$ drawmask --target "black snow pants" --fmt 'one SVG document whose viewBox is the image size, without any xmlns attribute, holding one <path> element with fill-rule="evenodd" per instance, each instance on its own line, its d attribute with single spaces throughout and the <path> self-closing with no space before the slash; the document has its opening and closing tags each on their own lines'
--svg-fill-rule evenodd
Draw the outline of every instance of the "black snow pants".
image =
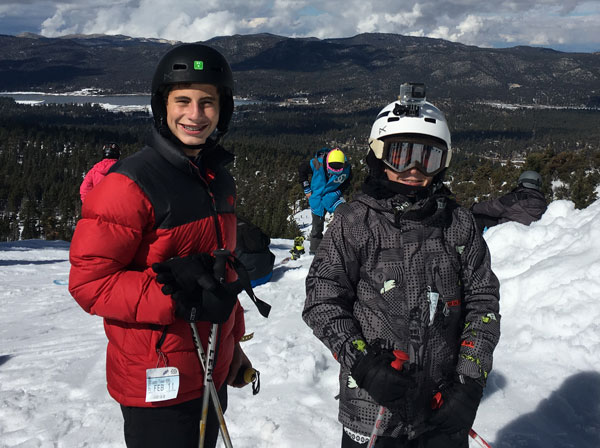
<svg viewBox="0 0 600 448">
<path fill-rule="evenodd" d="M 199 426 L 201 417 L 203 397 L 171 406 L 151 408 L 121 406 L 122 413 L 124 418 L 124 429 L 125 441 L 128 448 L 197 448 L 199 443 Z M 209 448 L 215 448 L 219 434 L 219 423 L 212 402 L 209 402 L 209 408 L 204 447 Z M 227 407 L 227 387 L 225 383 L 218 392 L 219 399 L 224 413 Z"/>
</svg>

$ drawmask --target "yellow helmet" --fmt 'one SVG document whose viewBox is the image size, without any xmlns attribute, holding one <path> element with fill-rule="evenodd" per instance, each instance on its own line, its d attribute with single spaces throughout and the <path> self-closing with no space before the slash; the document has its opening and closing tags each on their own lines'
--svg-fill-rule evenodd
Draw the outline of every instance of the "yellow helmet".
<svg viewBox="0 0 600 448">
<path fill-rule="evenodd" d="M 333 172 L 338 173 L 342 171 L 344 167 L 346 158 L 343 152 L 338 148 L 336 148 L 331 150 L 328 154 L 326 159 L 327 169 Z"/>
</svg>

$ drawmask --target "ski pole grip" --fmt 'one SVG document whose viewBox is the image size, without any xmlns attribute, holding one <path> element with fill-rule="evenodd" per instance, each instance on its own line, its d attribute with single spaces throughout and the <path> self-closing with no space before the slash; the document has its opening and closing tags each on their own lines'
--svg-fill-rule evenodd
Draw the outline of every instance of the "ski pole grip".
<svg viewBox="0 0 600 448">
<path fill-rule="evenodd" d="M 215 258 L 214 266 L 213 269 L 215 278 L 221 283 L 225 283 L 226 268 L 226 264 L 228 257 L 232 254 L 229 250 L 222 248 L 213 251 L 213 255 Z"/>
<path fill-rule="evenodd" d="M 245 384 L 252 383 L 256 378 L 257 374 L 255 369 L 250 367 L 243 370 L 241 368 L 237 375 L 235 381 L 236 384 Z"/>
<path fill-rule="evenodd" d="M 409 359 L 409 355 L 405 352 L 401 350 L 393 350 L 393 353 L 395 357 L 395 360 L 391 362 L 391 367 L 398 371 L 402 370 L 402 369 L 404 362 L 408 361 Z"/>
</svg>

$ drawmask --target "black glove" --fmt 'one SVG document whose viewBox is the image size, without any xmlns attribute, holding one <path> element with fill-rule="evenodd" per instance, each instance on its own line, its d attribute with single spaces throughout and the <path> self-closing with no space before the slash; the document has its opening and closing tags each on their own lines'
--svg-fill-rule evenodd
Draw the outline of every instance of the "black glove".
<svg viewBox="0 0 600 448">
<path fill-rule="evenodd" d="M 215 290 L 203 290 L 202 297 L 202 308 L 200 317 L 198 320 L 221 324 L 225 322 L 229 317 L 237 301 L 237 294 L 243 290 L 239 282 L 231 283 L 221 284 L 217 283 Z"/>
<path fill-rule="evenodd" d="M 171 296 L 175 303 L 175 314 L 189 322 L 208 321 L 215 323 L 223 323 L 228 319 L 237 300 L 237 294 L 242 290 L 238 282 L 227 284 L 219 284 L 213 276 L 214 259 L 209 254 L 196 254 L 183 257 L 174 257 L 162 263 L 156 263 L 151 267 L 157 274 L 156 281 L 164 285 L 161 289 L 164 294 Z"/>
<path fill-rule="evenodd" d="M 191 293 L 198 288 L 207 289 L 214 289 L 216 286 L 216 280 L 213 274 L 213 269 L 214 261 L 210 255 L 206 254 L 196 254 L 183 257 L 174 257 L 162 263 L 153 263 L 152 268 L 157 274 L 156 281 L 164 285 L 161 290 L 164 294 L 169 295 L 181 290 Z"/>
<path fill-rule="evenodd" d="M 442 403 L 438 410 L 434 411 L 429 423 L 435 426 L 441 431 L 450 434 L 456 433 L 470 429 L 473 424 L 479 404 L 483 394 L 483 387 L 472 378 L 460 375 L 455 378 L 452 387 L 441 391 Z"/>
<path fill-rule="evenodd" d="M 386 408 L 395 409 L 401 408 L 407 391 L 413 384 L 413 380 L 405 366 L 402 370 L 397 370 L 390 364 L 397 359 L 391 350 L 386 350 L 376 347 L 368 347 L 365 355 L 360 356 L 355 363 L 351 370 L 351 374 L 358 386 L 367 391 L 375 401 Z"/>
</svg>

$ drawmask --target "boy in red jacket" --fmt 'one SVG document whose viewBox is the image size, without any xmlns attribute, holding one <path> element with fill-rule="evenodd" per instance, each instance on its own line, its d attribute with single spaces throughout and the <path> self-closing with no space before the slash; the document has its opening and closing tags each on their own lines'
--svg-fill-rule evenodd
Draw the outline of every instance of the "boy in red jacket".
<svg viewBox="0 0 600 448">
<path fill-rule="evenodd" d="M 223 410 L 227 408 L 227 385 L 243 387 L 235 381 L 239 373 L 252 365 L 238 344 L 244 333 L 243 310 L 237 298 L 239 290 L 235 272 L 227 262 L 225 270 L 214 269 L 214 253 L 232 254 L 236 246 L 235 182 L 225 167 L 234 157 L 217 143 L 227 131 L 233 111 L 233 76 L 228 63 L 220 53 L 204 44 L 185 44 L 172 48 L 159 62 L 153 78 L 151 103 L 155 126 L 147 145 L 142 150 L 118 162 L 100 184 L 91 191 L 82 206 L 82 217 L 75 230 L 70 249 L 71 268 L 69 291 L 84 310 L 103 317 L 107 336 L 107 385 L 110 395 L 121 404 L 127 447 L 197 447 L 203 395 L 204 370 L 198 358 L 189 323 L 194 322 L 199 330 L 200 342 L 205 348 L 213 322 L 219 324 L 212 376 Z M 204 447 L 215 447 L 219 425 L 210 406 Z"/>
</svg>

